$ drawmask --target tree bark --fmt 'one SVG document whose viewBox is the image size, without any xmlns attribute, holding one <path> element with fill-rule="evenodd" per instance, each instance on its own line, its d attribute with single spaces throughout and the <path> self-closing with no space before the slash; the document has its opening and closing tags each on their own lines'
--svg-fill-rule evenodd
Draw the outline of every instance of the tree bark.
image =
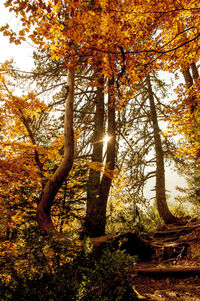
<svg viewBox="0 0 200 301">
<path fill-rule="evenodd" d="M 59 189 L 62 185 L 64 180 L 65 180 L 71 169 L 73 164 L 74 152 L 74 146 L 73 123 L 73 114 L 74 92 L 74 70 L 70 69 L 68 72 L 68 82 L 66 99 L 65 104 L 65 109 L 64 132 L 64 156 L 62 162 L 48 182 L 46 184 L 43 190 L 41 198 L 37 208 L 37 219 L 39 227 L 43 232 L 47 234 L 51 233 L 59 236 L 60 234 L 55 228 L 51 216 L 51 208 L 55 197 Z"/>
<path fill-rule="evenodd" d="M 103 174 L 102 178 L 100 178 L 100 173 L 91 169 L 88 185 L 88 190 L 87 207 L 85 227 L 85 234 L 91 237 L 97 237 L 105 235 L 106 219 L 106 215 L 107 203 L 112 180 L 115 163 L 115 105 L 113 101 L 112 101 L 112 97 L 109 93 L 108 100 L 108 136 L 112 138 L 107 142 L 106 159 L 106 174 Z M 103 89 L 100 94 L 97 94 L 97 103 L 98 107 L 96 111 L 95 135 L 97 139 L 101 140 L 101 144 L 97 145 L 93 147 L 93 157 L 94 163 L 96 159 L 100 160 L 95 162 L 99 162 L 103 163 L 102 153 L 103 149 L 103 143 L 102 141 L 104 133 L 103 119 L 100 119 L 104 116 L 104 98 Z M 97 115 L 103 115 L 102 117 Z"/>
<path fill-rule="evenodd" d="M 184 69 L 186 70 L 182 70 L 182 71 L 184 78 L 187 88 L 190 88 L 193 84 L 193 79 L 190 73 L 190 70 L 188 69 Z"/>
<path fill-rule="evenodd" d="M 20 108 L 19 110 L 21 117 L 23 123 L 28 133 L 30 139 L 33 145 L 37 145 L 35 140 L 34 135 L 29 125 L 28 121 L 24 115 L 22 110 Z M 43 164 L 40 160 L 38 151 L 37 150 L 33 151 L 35 152 L 35 159 L 36 163 L 39 168 L 42 173 L 43 171 Z"/>
<path fill-rule="evenodd" d="M 191 68 L 194 81 L 196 81 L 199 77 L 199 75 L 197 67 L 195 62 L 194 61 L 191 65 Z"/>
<path fill-rule="evenodd" d="M 115 109 L 115 104 L 113 100 L 112 101 L 112 96 L 110 93 L 108 96 L 108 135 L 111 139 L 107 142 L 106 159 L 106 174 L 104 174 L 101 181 L 99 198 L 101 199 L 101 205 L 99 208 L 98 214 L 99 218 L 98 229 L 98 236 L 105 235 L 106 219 L 107 203 L 111 185 L 112 181 L 114 168 L 115 167 L 116 145 L 116 138 Z"/>
<path fill-rule="evenodd" d="M 199 77 L 198 70 L 194 61 L 191 65 L 192 75 L 191 74 L 189 69 L 183 70 L 182 71 L 184 78 L 186 86 L 188 89 L 192 87 L 192 85 L 196 82 Z M 191 104 L 191 110 L 190 108 L 191 113 L 191 115 L 194 111 L 197 105 L 197 102 L 194 95 L 193 94 L 190 98 Z"/>
<path fill-rule="evenodd" d="M 192 76 L 190 75 L 190 76 L 192 80 L 189 80 L 188 77 L 184 77 L 186 86 L 188 89 L 192 87 L 193 83 L 196 84 L 199 78 L 199 75 L 197 67 L 195 62 L 194 62 L 191 64 Z M 191 95 L 190 98 L 191 105 L 190 109 L 190 113 L 193 114 L 195 110 L 198 105 L 198 101 L 195 96 L 196 95 Z M 198 150 L 196 157 L 197 159 L 198 164 L 200 160 L 200 150 Z M 196 134 L 194 131 L 194 136 L 196 136 Z M 190 73 L 190 71 L 188 69 L 189 75 Z M 183 70 L 182 72 L 184 72 Z M 184 73 L 182 74 L 184 75 Z"/>
<path fill-rule="evenodd" d="M 166 200 L 165 187 L 165 177 L 164 160 L 162 144 L 160 135 L 160 131 L 157 118 L 157 114 L 155 104 L 151 83 L 149 74 L 146 80 L 148 89 L 148 93 L 150 105 L 151 120 L 152 120 L 153 127 L 154 141 L 156 157 L 156 201 L 159 214 L 163 219 L 166 224 L 168 224 L 173 223 L 177 221 L 177 218 L 170 213 Z"/>
<path fill-rule="evenodd" d="M 87 187 L 87 204 L 85 224 L 85 234 L 91 237 L 93 237 L 97 235 L 98 220 L 97 219 L 98 213 L 98 209 L 101 204 L 99 204 L 100 184 L 100 178 L 101 174 L 100 171 L 95 170 L 91 168 L 90 170 L 88 182 Z M 99 87 L 97 87 L 96 102 L 96 108 L 94 125 L 93 148 L 92 158 L 92 162 L 102 163 L 103 159 L 103 147 L 104 125 L 104 100 L 103 83 L 104 81 L 102 77 L 99 81 Z"/>
</svg>

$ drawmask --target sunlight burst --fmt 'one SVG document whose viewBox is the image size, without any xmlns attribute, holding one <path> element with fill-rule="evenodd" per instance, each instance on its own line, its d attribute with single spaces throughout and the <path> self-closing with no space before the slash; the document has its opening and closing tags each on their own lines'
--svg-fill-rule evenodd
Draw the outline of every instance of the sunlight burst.
<svg viewBox="0 0 200 301">
<path fill-rule="evenodd" d="M 106 134 L 103 139 L 104 142 L 107 143 L 111 140 L 111 136 L 110 136 Z"/>
</svg>

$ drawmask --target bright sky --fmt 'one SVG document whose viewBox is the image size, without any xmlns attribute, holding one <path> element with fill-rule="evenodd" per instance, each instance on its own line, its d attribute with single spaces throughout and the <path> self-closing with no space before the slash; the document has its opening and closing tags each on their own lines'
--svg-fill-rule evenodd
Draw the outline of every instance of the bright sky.
<svg viewBox="0 0 200 301">
<path fill-rule="evenodd" d="M 25 42 L 21 45 L 9 44 L 9 38 L 4 36 L 0 31 L 0 63 L 4 62 L 5 60 L 13 58 L 17 65 L 17 67 L 19 67 L 23 70 L 30 70 L 33 65 L 32 54 L 34 48 L 29 45 L 29 44 Z M 18 22 L 14 15 L 10 13 L 8 9 L 6 9 L 1 0 L 0 5 L 0 26 L 2 26 L 6 24 L 6 23 L 15 25 L 16 27 L 18 24 Z"/>
</svg>

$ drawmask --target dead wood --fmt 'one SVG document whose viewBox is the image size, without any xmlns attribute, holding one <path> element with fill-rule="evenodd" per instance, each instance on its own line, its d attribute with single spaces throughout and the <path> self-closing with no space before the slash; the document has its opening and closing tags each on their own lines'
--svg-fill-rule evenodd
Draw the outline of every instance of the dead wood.
<svg viewBox="0 0 200 301">
<path fill-rule="evenodd" d="M 185 234 L 192 231 L 193 230 L 197 228 L 200 228 L 200 224 L 196 224 L 198 225 L 188 225 L 173 227 L 172 229 L 170 228 L 165 229 L 167 230 L 160 231 L 153 233 L 153 237 L 158 238 L 162 238 L 167 236 L 168 238 L 172 236 L 174 236 L 174 238 L 178 237 L 183 234 Z"/>
<path fill-rule="evenodd" d="M 159 266 L 150 266 L 152 267 L 145 266 L 147 267 L 138 265 L 135 267 L 135 271 L 138 273 L 148 274 L 150 273 L 154 274 L 155 273 L 167 273 L 165 274 L 171 273 L 169 274 L 178 273 L 192 273 L 199 274 L 200 272 L 200 265 L 198 266 L 191 266 L 193 267 L 187 266 L 163 266 L 157 265 Z"/>
<path fill-rule="evenodd" d="M 98 253 L 107 248 L 114 250 L 120 249 L 125 250 L 131 255 L 136 255 L 141 262 L 153 261 L 151 262 L 157 263 L 172 262 L 177 264 L 182 260 L 187 259 L 195 261 L 200 263 L 200 219 L 190 220 L 187 224 L 181 226 L 179 225 L 168 226 L 152 233 L 147 236 L 137 234 L 133 232 L 127 232 L 122 234 L 116 235 L 111 235 L 103 236 L 95 238 L 91 238 L 91 244 L 93 244 L 93 252 Z"/>
<path fill-rule="evenodd" d="M 149 241 L 143 237 L 138 235 L 138 234 L 131 232 L 127 232 L 122 234 L 116 235 L 111 235 L 103 236 L 95 238 L 91 238 L 90 240 L 93 245 L 93 251 L 97 253 L 106 248 L 109 248 L 114 250 L 118 249 L 125 250 L 131 255 L 137 255 L 142 261 L 146 261 L 151 260 L 154 251 Z"/>
</svg>

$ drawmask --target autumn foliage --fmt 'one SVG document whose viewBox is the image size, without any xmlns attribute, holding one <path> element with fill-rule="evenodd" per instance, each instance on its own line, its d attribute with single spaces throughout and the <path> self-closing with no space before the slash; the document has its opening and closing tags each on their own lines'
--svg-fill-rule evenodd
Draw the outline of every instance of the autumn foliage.
<svg viewBox="0 0 200 301">
<path fill-rule="evenodd" d="M 60 101 L 62 114 L 44 97 L 37 95 L 35 86 L 25 91 L 17 88 L 20 76 L 16 74 L 12 62 L 1 63 L 0 70 L 0 211 L 1 216 L 0 229 L 3 243 L 1 249 L 4 267 L 1 277 L 6 285 L 15 277 L 31 279 L 32 275 L 37 278 L 42 273 L 55 273 L 55 269 L 74 260 L 82 247 L 78 241 L 78 234 L 86 225 L 94 225 L 99 213 L 101 222 L 98 234 L 93 226 L 83 234 L 93 233 L 89 236 L 99 236 L 105 234 L 106 218 L 112 216 L 114 206 L 116 216 L 128 207 L 121 199 L 120 190 L 129 185 L 132 190 L 136 183 L 128 183 L 127 175 L 131 173 L 125 159 L 118 163 L 118 155 L 125 150 L 120 144 L 120 134 L 129 146 L 127 153 L 132 151 L 138 158 L 142 151 L 133 151 L 130 129 L 123 110 L 127 106 L 139 105 L 139 111 L 143 109 L 149 120 L 148 127 L 156 128 L 156 134 L 161 146 L 160 130 L 156 119 L 152 120 L 151 112 L 145 102 L 146 92 L 149 84 L 154 111 L 160 108 L 159 102 L 155 105 L 154 83 L 150 82 L 151 75 L 157 74 L 161 71 L 171 72 L 179 76 L 196 65 L 196 75 L 192 77 L 192 82 L 179 83 L 175 91 L 176 95 L 166 108 L 161 119 L 169 122 L 168 129 L 163 135 L 167 138 L 177 135 L 181 141 L 170 154 L 171 157 L 189 158 L 200 162 L 200 139 L 199 78 L 198 71 L 200 32 L 199 14 L 200 10 L 199 1 L 195 0 L 166 1 L 132 0 L 83 0 L 54 0 L 50 1 L 40 0 L 8 0 L 3 2 L 19 23 L 17 29 L 6 23 L 0 30 L 9 41 L 17 45 L 26 41 L 33 43 L 42 54 L 53 61 L 56 67 L 52 69 L 52 78 L 60 72 L 65 80 L 61 90 L 55 92 L 65 101 Z M 36 212 L 40 230 L 45 234 L 61 234 L 66 233 L 77 242 L 62 244 L 51 240 L 42 242 L 42 246 L 34 248 L 33 244 L 41 239 L 40 233 L 36 229 Z M 81 105 L 88 103 L 81 120 L 82 125 L 76 126 L 74 122 L 81 110 Z M 32 81 L 37 85 L 37 73 L 45 78 L 48 72 L 35 70 Z M 37 255 L 46 266 L 42 272 L 37 269 Z M 106 131 L 112 137 L 106 146 L 102 136 Z M 16 264 L 5 269 L 10 257 Z M 62 129 L 57 126 L 56 118 L 61 120 Z M 121 133 L 122 121 L 127 132 Z M 77 101 L 79 94 L 83 94 L 82 99 Z M 31 243 L 25 237 L 28 232 Z M 136 205 L 135 216 L 139 217 Z M 20 275 L 23 264 L 24 275 Z M 30 261 L 34 263 L 29 271 Z M 132 132 L 133 140 L 137 133 Z M 81 134 L 83 147 L 80 147 Z M 86 114 L 96 117 L 90 119 Z M 81 153 L 85 146 L 87 152 Z M 109 199 L 111 192 L 114 197 Z M 138 176 L 137 182 L 142 181 Z M 165 195 L 165 186 L 162 191 Z M 145 154 L 142 160 L 146 160 Z"/>
</svg>

